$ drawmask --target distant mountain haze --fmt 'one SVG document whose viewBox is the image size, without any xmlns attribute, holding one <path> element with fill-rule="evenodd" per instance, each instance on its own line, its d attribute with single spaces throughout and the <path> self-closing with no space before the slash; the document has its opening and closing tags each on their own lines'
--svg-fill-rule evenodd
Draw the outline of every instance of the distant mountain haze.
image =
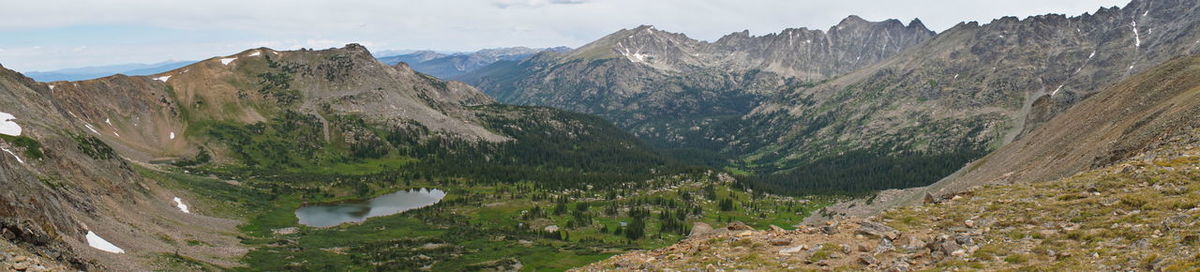
<svg viewBox="0 0 1200 272">
<path fill-rule="evenodd" d="M 380 61 L 390 65 L 394 65 L 400 62 L 408 63 L 415 71 L 431 75 L 440 78 L 451 78 L 474 70 L 498 61 L 518 61 L 543 51 L 565 52 L 571 48 L 562 47 L 539 49 L 520 47 L 484 49 L 473 52 L 453 52 L 426 50 L 383 50 L 375 54 Z M 140 76 L 156 74 L 176 69 L 197 62 L 195 61 L 168 61 L 154 64 L 128 64 L 93 66 L 45 71 L 24 72 L 24 75 L 40 82 L 65 81 L 76 81 L 100 78 L 118 74 L 123 74 L 129 76 Z"/>
<path fill-rule="evenodd" d="M 561 47 L 538 49 L 522 47 L 486 49 L 473 52 L 459 53 L 442 53 L 434 51 L 419 51 L 401 55 L 383 57 L 379 60 L 389 65 L 393 65 L 403 62 L 407 64 L 416 71 L 444 79 L 454 79 L 459 76 L 500 61 L 520 61 L 542 52 L 565 52 L 571 49 L 566 47 Z"/>
<path fill-rule="evenodd" d="M 41 82 L 62 81 L 75 81 L 99 78 L 119 74 L 134 76 L 150 75 L 173 70 L 193 63 L 196 61 L 170 61 L 154 64 L 127 64 L 76 68 L 72 68 L 40 72 L 31 72 L 23 73 L 27 76 Z"/>
</svg>

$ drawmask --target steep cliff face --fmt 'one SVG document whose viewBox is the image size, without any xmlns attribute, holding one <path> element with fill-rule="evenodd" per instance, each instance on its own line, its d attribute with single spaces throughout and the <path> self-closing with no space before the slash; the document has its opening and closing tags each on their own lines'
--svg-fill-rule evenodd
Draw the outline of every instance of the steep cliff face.
<svg viewBox="0 0 1200 272">
<path fill-rule="evenodd" d="M 725 55 L 721 60 L 728 62 L 730 68 L 756 69 L 808 80 L 822 80 L 846 73 L 886 59 L 899 53 L 932 37 L 935 33 L 929 30 L 918 20 L 914 19 L 907 26 L 894 19 L 881 22 L 870 22 L 856 16 L 850 16 L 826 31 L 805 29 L 786 29 L 781 32 L 758 37 L 750 36 L 748 32 L 735 33 L 724 37 L 712 44 L 714 55 Z"/>
<path fill-rule="evenodd" d="M 907 26 L 897 21 L 867 22 L 857 17 L 851 17 L 827 31 L 800 29 L 789 29 L 777 34 L 755 37 L 745 32 L 732 34 L 712 43 L 692 39 L 682 34 L 666 32 L 647 26 L 622 30 L 565 54 L 544 53 L 522 62 L 501 62 L 462 77 L 466 81 L 504 102 L 547 106 L 600 115 L 644 138 L 671 147 L 691 147 L 714 150 L 727 136 L 704 135 L 703 131 L 717 131 L 708 127 L 748 113 L 764 99 L 784 89 L 809 84 L 879 61 L 929 38 L 935 34 L 916 21 Z"/>
<path fill-rule="evenodd" d="M 992 150 L 1027 133 L 1073 105 L 1120 80 L 1173 57 L 1200 52 L 1200 11 L 1198 1 L 1135 1 L 1122 8 L 1104 8 L 1095 13 L 1072 17 L 1057 15 L 1036 16 L 1022 20 L 1012 17 L 998 19 L 988 24 L 963 23 L 914 48 L 885 61 L 811 87 L 789 90 L 759 106 L 738 125 L 737 134 L 747 137 L 727 142 L 734 154 L 749 154 L 750 165 L 772 165 L 776 168 L 786 168 L 819 158 L 837 156 L 849 150 L 889 148 L 884 154 L 919 152 L 930 154 L 950 154 L 966 150 Z"/>
</svg>

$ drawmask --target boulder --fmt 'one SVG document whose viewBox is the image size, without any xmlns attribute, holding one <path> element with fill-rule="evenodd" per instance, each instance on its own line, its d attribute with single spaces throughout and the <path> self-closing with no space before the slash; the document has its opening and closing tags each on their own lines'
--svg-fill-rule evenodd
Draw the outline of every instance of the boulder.
<svg viewBox="0 0 1200 272">
<path fill-rule="evenodd" d="M 883 253 L 891 251 L 895 249 L 893 244 L 892 241 L 886 238 L 882 238 L 878 246 L 877 245 L 874 251 L 872 251 L 876 254 L 878 254 Z"/>
<path fill-rule="evenodd" d="M 900 233 L 897 230 L 889 226 L 879 223 L 868 221 L 863 222 L 859 223 L 860 226 L 857 232 L 861 234 L 872 236 L 879 238 L 896 239 Z"/>
<path fill-rule="evenodd" d="M 942 241 L 938 246 L 938 250 L 947 255 L 954 255 L 954 253 L 964 249 L 960 245 L 953 240 L 946 239 Z"/>
<path fill-rule="evenodd" d="M 829 221 L 824 224 L 826 225 L 821 227 L 821 232 L 822 232 L 829 235 L 836 234 L 840 231 L 838 229 L 839 223 L 835 221 Z"/>
<path fill-rule="evenodd" d="M 786 254 L 784 255 L 791 254 L 801 252 L 807 249 L 808 248 L 804 245 L 800 245 L 798 246 L 782 249 L 778 252 L 781 254 Z"/>
<path fill-rule="evenodd" d="M 733 231 L 744 230 L 754 230 L 753 228 L 742 222 L 738 221 L 736 221 L 729 223 L 729 224 L 726 228 L 729 230 Z"/>
<path fill-rule="evenodd" d="M 859 263 L 863 264 L 864 265 L 873 265 L 878 263 L 878 262 L 873 256 L 869 255 L 861 255 L 858 259 Z"/>
</svg>

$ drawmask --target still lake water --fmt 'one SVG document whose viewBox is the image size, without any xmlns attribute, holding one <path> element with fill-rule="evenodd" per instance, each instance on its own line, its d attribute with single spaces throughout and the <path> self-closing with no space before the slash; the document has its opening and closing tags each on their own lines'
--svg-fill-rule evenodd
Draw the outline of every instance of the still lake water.
<svg viewBox="0 0 1200 272">
<path fill-rule="evenodd" d="M 415 190 L 401 191 L 384 195 L 365 201 L 359 201 L 343 202 L 334 204 L 305 206 L 296 210 L 295 214 L 299 219 L 299 223 L 307 226 L 318 227 L 327 227 L 349 222 L 360 222 L 372 217 L 391 215 L 410 210 L 429 206 L 437 203 L 446 196 L 446 192 L 436 189 L 423 189 Z"/>
</svg>

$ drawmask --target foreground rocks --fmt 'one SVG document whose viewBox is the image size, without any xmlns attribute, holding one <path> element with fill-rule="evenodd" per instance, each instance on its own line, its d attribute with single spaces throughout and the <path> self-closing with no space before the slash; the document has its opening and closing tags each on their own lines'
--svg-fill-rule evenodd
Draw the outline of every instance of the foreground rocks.
<svg viewBox="0 0 1200 272">
<path fill-rule="evenodd" d="M 77 271 L 74 269 L 70 269 L 55 262 L 44 259 L 36 255 L 15 246 L 4 240 L 0 240 L 0 271 L 25 271 L 36 272 L 59 271 Z"/>
<path fill-rule="evenodd" d="M 1169 156 L 1135 160 L 1051 182 L 991 186 L 948 197 L 926 205 L 896 209 L 871 218 L 842 217 L 814 226 L 799 226 L 792 230 L 777 229 L 755 230 L 736 222 L 723 228 L 692 236 L 676 245 L 660 249 L 627 253 L 576 270 L 581 271 L 800 271 L 817 270 L 847 271 L 992 270 L 1113 271 L 1197 271 L 1200 267 L 1200 195 L 1200 148 L 1194 142 L 1170 148 Z"/>
</svg>

